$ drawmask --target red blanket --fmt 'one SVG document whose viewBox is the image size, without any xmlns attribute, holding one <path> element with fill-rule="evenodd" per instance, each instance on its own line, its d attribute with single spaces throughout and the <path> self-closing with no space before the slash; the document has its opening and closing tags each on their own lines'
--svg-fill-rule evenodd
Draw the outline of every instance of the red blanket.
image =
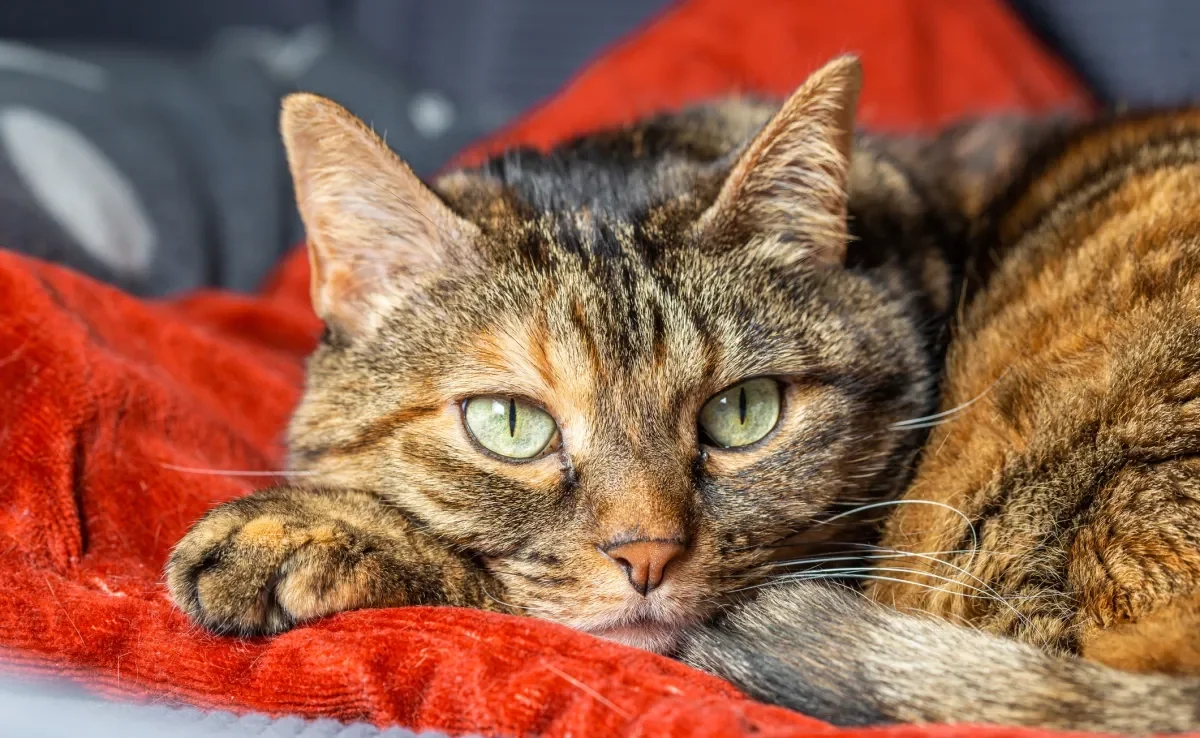
<svg viewBox="0 0 1200 738">
<path fill-rule="evenodd" d="M 168 302 L 140 301 L 63 269 L 0 253 L 0 490 L 0 649 L 15 668 L 76 675 L 106 693 L 174 698 L 201 706 L 351 719 L 456 732 L 573 735 L 794 735 L 831 732 L 810 718 L 747 701 L 725 683 L 656 656 L 604 642 L 537 620 L 446 609 L 405 609 L 348 613 L 270 640 L 228 640 L 201 633 L 170 605 L 160 580 L 167 550 L 205 509 L 270 481 L 203 470 L 272 470 L 281 462 L 281 432 L 302 381 L 302 360 L 320 328 L 307 306 L 306 263 L 295 254 L 259 298 L 207 292 Z M 988 0 L 694 0 L 682 3 L 591 66 L 561 94 L 483 148 L 516 142 L 544 145 L 575 132 L 732 89 L 785 93 L 822 60 L 846 50 L 863 52 L 867 80 L 861 116 L 865 124 L 886 127 L 928 126 L 971 111 L 1086 105 L 1084 95 L 1063 68 L 1040 49 L 999 3 Z M 892 734 L 951 736 L 950 730 L 905 728 Z"/>
</svg>

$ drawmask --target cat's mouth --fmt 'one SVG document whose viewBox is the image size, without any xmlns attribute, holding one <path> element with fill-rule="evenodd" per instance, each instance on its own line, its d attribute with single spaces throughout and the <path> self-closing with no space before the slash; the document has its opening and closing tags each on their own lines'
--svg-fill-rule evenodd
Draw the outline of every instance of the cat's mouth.
<svg viewBox="0 0 1200 738">
<path fill-rule="evenodd" d="M 668 653 L 673 649 L 683 630 L 697 619 L 691 614 L 669 608 L 655 607 L 643 602 L 637 605 L 585 624 L 576 624 L 577 628 L 598 637 L 656 653 Z"/>
<path fill-rule="evenodd" d="M 586 631 L 601 638 L 657 653 L 666 653 L 672 650 L 682 629 L 680 625 L 652 619 L 645 619 Z"/>
<path fill-rule="evenodd" d="M 668 654 L 673 651 L 683 632 L 706 617 L 709 609 L 689 600 L 682 601 L 674 595 L 675 583 L 667 582 L 664 586 L 653 592 L 647 597 L 631 593 L 603 608 L 587 614 L 567 611 L 566 617 L 552 618 L 565 625 L 597 637 L 655 653 Z"/>
</svg>

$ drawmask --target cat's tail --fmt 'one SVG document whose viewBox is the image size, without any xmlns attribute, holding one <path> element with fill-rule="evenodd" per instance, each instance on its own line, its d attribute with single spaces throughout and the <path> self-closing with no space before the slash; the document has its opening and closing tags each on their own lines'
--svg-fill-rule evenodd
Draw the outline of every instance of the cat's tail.
<svg viewBox="0 0 1200 738">
<path fill-rule="evenodd" d="M 1200 679 L 1128 673 L 1076 659 L 1055 657 L 1023 644 L 930 618 L 902 614 L 845 589 L 812 583 L 794 583 L 777 586 L 755 601 L 736 608 L 685 636 L 679 655 L 682 660 L 727 679 L 756 699 L 788 707 L 839 725 L 864 725 L 900 722 L 985 723 L 1131 734 L 1200 731 Z"/>
</svg>

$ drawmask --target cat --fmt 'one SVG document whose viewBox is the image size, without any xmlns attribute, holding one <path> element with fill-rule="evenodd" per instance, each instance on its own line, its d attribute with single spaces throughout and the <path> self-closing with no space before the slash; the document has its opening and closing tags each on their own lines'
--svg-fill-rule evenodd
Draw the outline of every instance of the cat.
<svg viewBox="0 0 1200 738">
<path fill-rule="evenodd" d="M 866 576 L 865 597 L 806 581 L 781 586 L 690 631 L 680 649 L 682 659 L 729 678 L 752 695 L 847 725 L 901 721 L 982 722 L 1139 734 L 1200 730 L 1200 109 L 1117 115 L 1049 137 L 995 201 L 980 209 L 969 237 L 981 276 L 949 343 L 941 407 L 911 485 L 889 515 Z"/>
<path fill-rule="evenodd" d="M 926 431 L 918 421 L 935 410 L 947 323 L 970 265 L 966 225 L 1043 129 L 1014 122 L 979 121 L 928 139 L 871 137 L 852 133 L 861 72 L 856 60 L 842 57 L 819 70 L 782 104 L 733 98 L 569 141 L 549 153 L 517 150 L 424 184 L 363 124 L 330 100 L 300 93 L 285 100 L 281 128 L 309 241 L 313 306 L 326 325 L 289 431 L 290 466 L 305 483 L 268 489 L 219 506 L 198 521 L 172 551 L 165 576 L 172 598 L 196 622 L 220 634 L 268 635 L 341 610 L 405 605 L 453 605 L 547 618 L 607 638 L 668 654 L 685 635 L 780 572 L 778 563 L 875 534 L 873 517 L 843 511 L 902 493 Z"/>
<path fill-rule="evenodd" d="M 303 93 L 283 104 L 281 128 L 309 241 L 313 306 L 328 328 L 309 362 L 306 387 L 289 429 L 290 468 L 313 476 L 221 505 L 196 523 L 171 553 L 166 578 L 173 600 L 197 622 L 219 633 L 270 634 L 340 610 L 413 604 L 452 605 L 539 616 L 646 649 L 668 652 L 680 633 L 773 572 L 771 561 L 861 535 L 862 520 L 815 526 L 856 500 L 888 499 L 901 492 L 924 432 L 894 425 L 932 412 L 966 218 L 989 178 L 963 175 L 947 188 L 914 164 L 943 157 L 967 161 L 984 149 L 1001 169 L 1012 157 L 981 141 L 1020 141 L 1022 136 L 961 132 L 939 148 L 916 139 L 891 142 L 853 135 L 861 67 L 848 56 L 817 70 L 783 105 L 738 98 L 662 115 L 566 143 L 547 154 L 518 149 L 424 185 L 370 130 L 334 102 Z"/>
</svg>

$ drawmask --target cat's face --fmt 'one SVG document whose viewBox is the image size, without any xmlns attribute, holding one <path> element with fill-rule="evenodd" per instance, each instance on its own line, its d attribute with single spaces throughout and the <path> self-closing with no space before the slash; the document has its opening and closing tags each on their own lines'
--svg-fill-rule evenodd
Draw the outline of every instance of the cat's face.
<svg viewBox="0 0 1200 738">
<path fill-rule="evenodd" d="M 858 67 L 841 61 L 814 76 L 733 164 L 706 168 L 661 161 L 622 182 L 639 193 L 617 192 L 616 181 L 555 184 L 547 159 L 525 173 L 515 159 L 504 168 L 450 175 L 431 193 L 345 111 L 315 97 L 285 115 L 285 136 L 312 245 L 315 305 L 331 329 L 311 362 L 307 390 L 292 427 L 293 465 L 318 471 L 322 483 L 378 490 L 433 535 L 480 558 L 505 587 L 492 596 L 525 612 L 644 647 L 665 650 L 678 630 L 711 613 L 729 595 L 761 580 L 796 535 L 824 538 L 819 522 L 842 510 L 838 503 L 889 489 L 908 438 L 888 426 L 921 412 L 929 392 L 920 338 L 900 305 L 860 274 L 844 269 L 846 159 Z M 672 185 L 685 172 L 690 186 Z"/>
</svg>

